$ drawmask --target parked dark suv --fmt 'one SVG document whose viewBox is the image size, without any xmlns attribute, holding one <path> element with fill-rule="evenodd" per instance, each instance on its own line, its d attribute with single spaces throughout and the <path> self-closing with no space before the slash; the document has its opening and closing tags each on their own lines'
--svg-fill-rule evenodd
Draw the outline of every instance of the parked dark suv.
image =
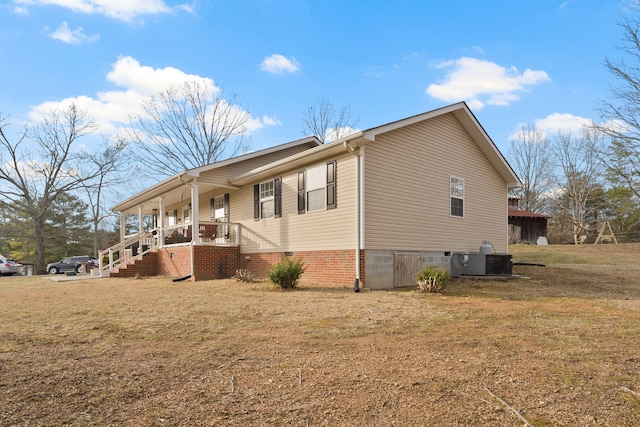
<svg viewBox="0 0 640 427">
<path fill-rule="evenodd" d="M 56 274 L 66 272 L 83 272 L 83 265 L 86 264 L 87 268 L 91 268 L 98 267 L 98 261 L 96 258 L 89 256 L 74 256 L 72 257 L 66 257 L 59 261 L 55 263 L 51 263 L 47 265 L 47 272 L 50 274 Z"/>
</svg>

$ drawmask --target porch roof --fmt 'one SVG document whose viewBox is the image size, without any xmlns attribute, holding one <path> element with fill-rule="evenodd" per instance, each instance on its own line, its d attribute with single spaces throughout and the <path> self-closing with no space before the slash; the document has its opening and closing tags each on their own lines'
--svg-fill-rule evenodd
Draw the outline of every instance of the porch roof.
<svg viewBox="0 0 640 427">
<path fill-rule="evenodd" d="M 229 183 L 228 179 L 212 181 L 202 178 L 203 173 L 237 163 L 298 146 L 307 145 L 311 148 L 316 147 L 322 144 L 315 135 L 265 149 L 240 155 L 235 157 L 178 173 L 146 189 L 113 206 L 111 209 L 118 212 L 130 212 L 137 213 L 137 207 L 144 204 L 144 212 L 149 213 L 159 205 L 157 198 L 164 195 L 166 199 L 165 203 L 170 204 L 178 201 L 185 197 L 185 187 L 195 181 L 205 189 L 218 188 L 237 188 L 237 186 Z"/>
</svg>

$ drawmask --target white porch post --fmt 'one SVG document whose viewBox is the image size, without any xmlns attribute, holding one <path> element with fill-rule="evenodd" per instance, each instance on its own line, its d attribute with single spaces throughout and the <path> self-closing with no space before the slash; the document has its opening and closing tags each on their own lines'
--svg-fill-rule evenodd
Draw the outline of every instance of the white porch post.
<svg viewBox="0 0 640 427">
<path fill-rule="evenodd" d="M 158 229 L 158 247 L 162 248 L 164 245 L 164 229 L 166 225 L 164 221 L 165 221 L 165 213 L 164 200 L 164 196 L 159 196 L 159 206 Z"/>
<path fill-rule="evenodd" d="M 199 203 L 198 184 L 194 181 L 191 185 L 191 205 L 192 239 L 190 247 L 191 269 L 191 276 L 193 277 L 195 270 L 195 266 L 194 245 L 198 244 L 200 243 L 199 228 Z"/>
<path fill-rule="evenodd" d="M 198 185 L 195 181 L 191 185 L 191 205 L 192 213 L 191 211 L 192 221 L 192 242 L 196 243 L 200 243 L 199 228 L 199 202 Z"/>
<path fill-rule="evenodd" d="M 137 232 L 141 233 L 144 231 L 143 226 L 144 228 L 143 213 L 143 205 L 139 205 L 138 207 L 139 227 L 139 231 Z M 140 254 L 142 252 L 143 242 L 142 237 L 139 241 L 139 242 L 138 250 Z"/>
<path fill-rule="evenodd" d="M 125 220 L 126 215 L 125 212 L 121 212 L 120 219 L 120 240 L 122 243 L 125 239 L 126 234 L 125 225 L 126 221 Z"/>
<path fill-rule="evenodd" d="M 143 226 L 144 228 L 143 219 L 143 205 L 139 205 L 138 208 L 139 226 L 139 231 L 140 233 L 143 232 Z"/>
</svg>

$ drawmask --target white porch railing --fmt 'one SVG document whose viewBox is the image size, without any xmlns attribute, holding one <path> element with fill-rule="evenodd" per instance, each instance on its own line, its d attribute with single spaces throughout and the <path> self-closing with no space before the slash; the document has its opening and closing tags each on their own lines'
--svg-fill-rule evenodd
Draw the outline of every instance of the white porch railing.
<svg viewBox="0 0 640 427">
<path fill-rule="evenodd" d="M 170 226 L 162 230 L 163 241 L 163 245 L 181 244 L 185 243 L 194 242 L 205 245 L 226 246 L 239 246 L 240 242 L 240 223 L 234 223 L 207 221 L 200 221 L 198 227 L 198 233 L 197 238 L 193 234 L 193 225 L 189 223 Z"/>
<path fill-rule="evenodd" d="M 127 236 L 124 240 L 104 250 L 99 252 L 100 271 L 110 271 L 141 257 L 152 250 L 161 247 L 189 244 L 196 244 L 218 246 L 240 246 L 240 223 L 204 221 L 199 223 L 197 236 L 192 235 L 193 226 L 188 223 L 171 226 L 161 229 L 156 229 Z M 105 257 L 107 257 L 107 262 L 103 263 Z"/>
<path fill-rule="evenodd" d="M 129 236 L 119 243 L 99 252 L 100 271 L 110 271 L 125 263 L 127 263 L 134 259 L 141 257 L 153 249 L 157 247 L 157 242 L 156 233 L 149 231 Z M 106 265 L 103 264 L 105 256 L 108 256 L 108 261 Z"/>
</svg>

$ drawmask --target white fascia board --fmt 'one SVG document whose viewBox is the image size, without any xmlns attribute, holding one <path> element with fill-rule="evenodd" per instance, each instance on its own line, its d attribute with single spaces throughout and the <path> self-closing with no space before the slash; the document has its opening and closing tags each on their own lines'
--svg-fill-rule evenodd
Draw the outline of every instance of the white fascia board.
<svg viewBox="0 0 640 427">
<path fill-rule="evenodd" d="M 288 170 L 303 166 L 330 155 L 340 153 L 346 150 L 345 143 L 355 140 L 363 136 L 363 132 L 357 132 L 346 137 L 302 152 L 249 171 L 229 180 L 229 184 L 237 186 L 242 186 L 252 182 L 256 182 L 261 180 L 281 173 Z"/>
</svg>

